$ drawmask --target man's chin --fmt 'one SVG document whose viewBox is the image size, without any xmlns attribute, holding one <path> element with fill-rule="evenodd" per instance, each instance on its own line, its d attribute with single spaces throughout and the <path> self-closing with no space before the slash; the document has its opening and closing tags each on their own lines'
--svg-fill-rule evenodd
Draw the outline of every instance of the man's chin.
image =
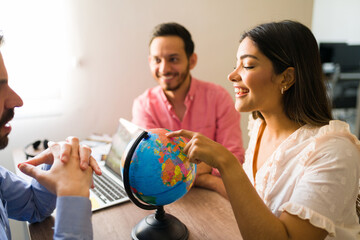
<svg viewBox="0 0 360 240">
<path fill-rule="evenodd" d="M 167 87 L 163 89 L 166 91 L 175 91 L 180 87 Z"/>
<path fill-rule="evenodd" d="M 172 84 L 174 85 L 166 84 L 164 84 L 162 88 L 164 89 L 162 90 L 169 91 L 175 91 L 177 90 L 182 86 L 183 82 L 180 82 L 182 83 L 178 83 L 177 85 Z"/>
</svg>

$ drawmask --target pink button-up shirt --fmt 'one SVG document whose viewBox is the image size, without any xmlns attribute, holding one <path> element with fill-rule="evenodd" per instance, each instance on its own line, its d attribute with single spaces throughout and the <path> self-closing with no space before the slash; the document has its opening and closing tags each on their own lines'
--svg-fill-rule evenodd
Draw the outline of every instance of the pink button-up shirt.
<svg viewBox="0 0 360 240">
<path fill-rule="evenodd" d="M 166 128 L 173 131 L 181 129 L 185 129 L 196 132 L 199 132 L 224 146 L 236 156 L 242 164 L 244 157 L 244 152 L 240 124 L 240 113 L 235 110 L 233 100 L 229 93 L 222 87 L 213 83 L 202 81 L 192 78 L 189 91 L 185 99 L 186 110 L 182 122 L 177 116 L 172 105 L 168 100 L 161 87 L 157 86 L 149 89 L 135 99 L 133 105 L 132 113 L 133 117 L 132 121 L 136 124 L 146 129 L 157 128 Z M 217 169 L 213 174 L 218 175 Z"/>
</svg>

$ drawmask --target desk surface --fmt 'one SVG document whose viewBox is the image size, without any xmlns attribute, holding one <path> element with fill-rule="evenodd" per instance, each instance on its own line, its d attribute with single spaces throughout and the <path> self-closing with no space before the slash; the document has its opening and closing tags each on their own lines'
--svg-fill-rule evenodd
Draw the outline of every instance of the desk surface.
<svg viewBox="0 0 360 240">
<path fill-rule="evenodd" d="M 165 212 L 171 214 L 176 217 L 187 226 L 189 233 L 189 240 L 195 240 L 242 239 L 239 231 L 229 202 L 218 194 L 214 192 L 199 188 L 192 188 L 184 197 L 172 204 L 165 206 Z M 94 212 L 92 218 L 94 236 L 94 240 L 131 239 L 131 231 L 134 226 L 145 217 L 155 212 L 141 209 L 136 206 L 131 202 L 126 202 L 119 205 L 104 209 Z M 42 222 L 28 225 L 31 240 L 53 240 L 53 235 L 54 217 L 51 216 Z M 24 160 L 24 154 L 21 149 L 13 151 L 14 165 Z M 21 175 L 21 171 L 15 171 Z"/>
<path fill-rule="evenodd" d="M 189 240 L 224 239 L 230 240 L 233 239 L 242 239 L 239 231 L 229 202 L 218 194 L 214 192 L 198 188 L 193 188 L 181 199 L 176 202 L 165 207 L 165 212 L 175 216 L 186 225 L 189 231 Z M 130 202 L 126 202 L 109 208 L 94 212 L 92 218 L 94 235 L 94 239 L 105 239 L 109 240 L 114 239 L 131 239 L 131 230 L 141 219 L 154 212 L 140 209 Z M 32 240 L 51 240 L 53 235 L 54 218 L 49 216 L 44 222 L 31 224 L 29 226 L 30 236 Z"/>
</svg>

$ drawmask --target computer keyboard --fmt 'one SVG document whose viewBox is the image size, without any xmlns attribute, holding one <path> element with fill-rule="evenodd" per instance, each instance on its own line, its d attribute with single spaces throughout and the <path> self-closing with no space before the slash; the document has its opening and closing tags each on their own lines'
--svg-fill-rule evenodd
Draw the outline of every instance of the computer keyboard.
<svg viewBox="0 0 360 240">
<path fill-rule="evenodd" d="M 95 187 L 91 190 L 105 203 L 106 203 L 121 199 L 122 198 L 126 198 L 127 196 L 123 186 L 117 183 L 104 173 L 100 176 L 99 176 L 95 174 L 93 175 L 93 179 Z"/>
</svg>

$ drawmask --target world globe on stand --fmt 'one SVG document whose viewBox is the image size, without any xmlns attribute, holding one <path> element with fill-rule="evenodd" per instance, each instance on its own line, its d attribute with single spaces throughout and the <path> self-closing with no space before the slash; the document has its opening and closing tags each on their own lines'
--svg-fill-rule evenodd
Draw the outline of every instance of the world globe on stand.
<svg viewBox="0 0 360 240">
<path fill-rule="evenodd" d="M 131 201 L 141 208 L 148 210 L 157 209 L 156 213 L 144 218 L 132 231 L 132 239 L 188 239 L 188 232 L 187 227 L 174 216 L 165 213 L 163 206 L 172 203 L 185 195 L 193 185 L 196 174 L 196 164 L 190 163 L 183 149 L 186 144 L 186 140 L 181 137 L 176 137 L 170 138 L 165 135 L 170 130 L 159 128 L 142 132 L 139 137 L 130 142 L 121 161 L 121 170 L 124 182 L 125 189 Z"/>
</svg>

